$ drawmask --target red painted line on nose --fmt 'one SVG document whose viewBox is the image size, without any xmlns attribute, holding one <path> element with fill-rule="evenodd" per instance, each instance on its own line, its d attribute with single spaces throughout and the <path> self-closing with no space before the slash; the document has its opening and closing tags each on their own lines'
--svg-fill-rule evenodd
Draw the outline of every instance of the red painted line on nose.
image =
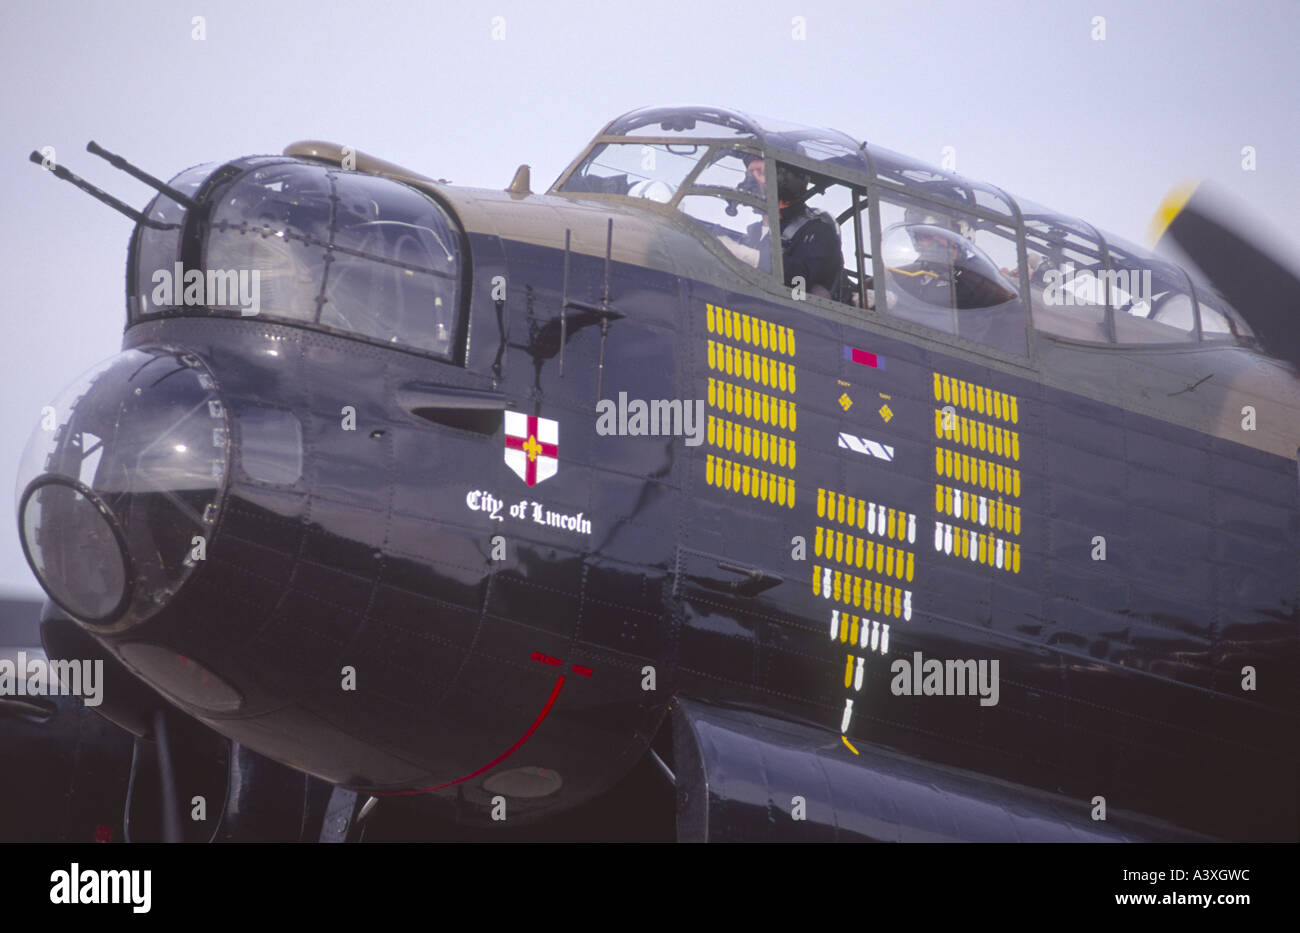
<svg viewBox="0 0 1300 933">
<path fill-rule="evenodd" d="M 388 796 L 411 795 L 435 791 L 467 781 L 489 770 L 509 757 L 521 747 L 549 714 L 565 682 L 565 676 L 560 674 L 551 693 L 540 713 L 529 728 L 514 744 L 498 757 L 470 774 L 458 779 L 428 788 L 404 791 L 388 792 L 368 792 L 373 796 Z"/>
</svg>

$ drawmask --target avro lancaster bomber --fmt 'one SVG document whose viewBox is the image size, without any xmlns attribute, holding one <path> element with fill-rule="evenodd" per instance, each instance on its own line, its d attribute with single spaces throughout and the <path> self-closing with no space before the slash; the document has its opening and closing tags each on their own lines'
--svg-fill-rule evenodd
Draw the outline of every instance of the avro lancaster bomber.
<svg viewBox="0 0 1300 933">
<path fill-rule="evenodd" d="M 612 121 L 542 195 L 524 165 L 504 191 L 461 188 L 323 141 L 189 169 L 165 183 L 93 144 L 89 148 L 158 191 L 140 212 L 56 165 L 46 167 L 131 217 L 123 346 L 44 411 L 24 456 L 17 491 L 19 535 L 48 600 L 32 656 L 103 664 L 102 702 L 93 709 L 10 695 L 9 747 L 54 760 L 30 795 L 8 794 L 2 835 L 27 839 L 55 796 L 75 788 L 59 838 L 85 839 L 127 824 L 134 839 L 284 838 L 354 837 L 372 808 L 408 806 L 449 827 L 544 826 L 609 793 L 647 761 L 674 790 L 668 826 L 682 840 L 1296 840 L 1299 775 L 1300 351 L 1296 279 L 1217 218 L 1199 193 L 1165 205 L 1162 234 L 1183 253 L 1175 262 L 1044 207 L 839 132 L 793 126 L 719 108 L 640 109 Z M 820 266 L 798 251 L 816 240 Z"/>
</svg>

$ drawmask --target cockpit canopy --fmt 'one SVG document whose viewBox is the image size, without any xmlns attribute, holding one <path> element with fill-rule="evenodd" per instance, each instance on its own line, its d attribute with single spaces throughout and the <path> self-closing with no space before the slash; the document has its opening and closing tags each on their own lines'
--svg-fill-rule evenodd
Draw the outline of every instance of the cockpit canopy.
<svg viewBox="0 0 1300 933">
<path fill-rule="evenodd" d="M 1015 284 L 1002 274 L 988 257 L 958 232 L 929 223 L 894 225 L 882 235 L 882 258 L 886 268 L 897 272 L 900 285 L 909 295 L 926 304 L 945 309 L 970 310 L 995 307 L 1017 299 Z"/>
<path fill-rule="evenodd" d="M 1019 357 L 1027 352 L 1026 321 L 1042 332 L 1077 342 L 1156 345 L 1221 342 L 1256 345 L 1247 323 L 1220 295 L 1177 265 L 1081 222 L 997 189 L 832 130 L 810 128 L 714 107 L 639 109 L 613 120 L 556 182 L 551 193 L 584 197 L 628 198 L 673 208 L 734 259 L 789 286 L 795 283 L 768 231 L 782 225 L 789 186 L 780 189 L 778 180 L 794 172 L 807 181 L 805 204 L 837 225 L 843 269 L 810 296 L 913 321 Z M 945 261 L 927 265 L 916 245 L 923 240 Z"/>
</svg>

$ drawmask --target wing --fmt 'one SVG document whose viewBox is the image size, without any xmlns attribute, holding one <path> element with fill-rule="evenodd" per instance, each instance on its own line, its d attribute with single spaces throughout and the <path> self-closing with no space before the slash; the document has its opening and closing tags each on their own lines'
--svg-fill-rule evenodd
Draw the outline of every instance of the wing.
<svg viewBox="0 0 1300 933">
<path fill-rule="evenodd" d="M 838 841 L 1023 842 L 1212 841 L 1207 838 L 1137 814 L 1109 812 L 1105 821 L 1093 821 L 1091 801 L 1053 794 L 930 763 L 869 745 L 851 749 L 836 732 L 684 699 L 674 705 L 672 723 L 679 841 Z"/>
</svg>

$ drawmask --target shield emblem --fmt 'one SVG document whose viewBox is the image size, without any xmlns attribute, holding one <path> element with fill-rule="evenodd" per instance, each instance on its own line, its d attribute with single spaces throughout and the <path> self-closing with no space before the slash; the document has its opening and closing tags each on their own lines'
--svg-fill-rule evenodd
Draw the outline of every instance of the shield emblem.
<svg viewBox="0 0 1300 933">
<path fill-rule="evenodd" d="M 558 469 L 558 421 L 530 416 L 518 412 L 506 411 L 504 423 L 505 431 L 505 444 L 504 457 L 506 464 L 530 487 L 555 475 Z"/>
</svg>

